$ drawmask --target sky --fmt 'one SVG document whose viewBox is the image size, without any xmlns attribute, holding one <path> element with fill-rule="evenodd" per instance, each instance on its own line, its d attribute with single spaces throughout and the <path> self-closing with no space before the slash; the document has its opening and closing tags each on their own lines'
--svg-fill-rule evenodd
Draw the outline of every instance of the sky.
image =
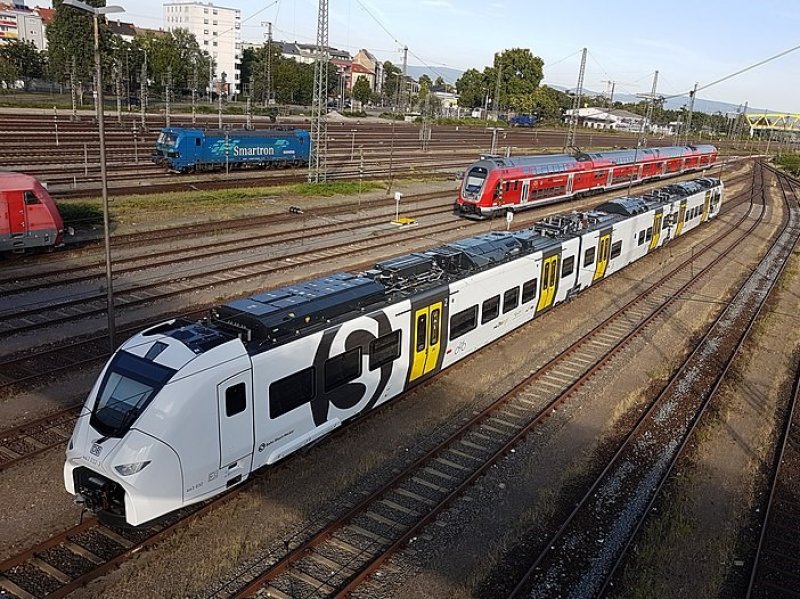
<svg viewBox="0 0 800 599">
<path fill-rule="evenodd" d="M 800 44 L 800 4 L 794 0 L 764 0 L 757 2 L 740 0 L 660 3 L 626 0 L 606 1 L 578 0 L 571 3 L 534 0 L 329 0 L 329 45 L 353 53 L 365 47 L 380 59 L 402 65 L 402 46 L 409 46 L 409 65 L 481 70 L 492 63 L 494 52 L 512 48 L 527 48 L 544 60 L 545 83 L 576 87 L 582 47 L 589 49 L 583 88 L 598 92 L 609 91 L 608 81 L 616 81 L 616 93 L 650 93 L 654 72 L 659 70 L 659 95 L 685 94 L 698 82 L 700 88 Z M 724 82 L 699 91 L 697 97 L 770 110 L 800 113 L 797 79 L 800 74 L 800 49 Z M 264 41 L 266 32 L 263 22 L 273 22 L 273 39 L 314 44 L 316 36 L 318 1 L 312 0 L 216 0 L 215 5 L 241 9 L 243 41 Z M 163 28 L 163 0 L 107 0 L 126 9 L 118 18 L 144 27 Z M 27 0 L 28 5 L 50 6 L 48 1 Z"/>
</svg>

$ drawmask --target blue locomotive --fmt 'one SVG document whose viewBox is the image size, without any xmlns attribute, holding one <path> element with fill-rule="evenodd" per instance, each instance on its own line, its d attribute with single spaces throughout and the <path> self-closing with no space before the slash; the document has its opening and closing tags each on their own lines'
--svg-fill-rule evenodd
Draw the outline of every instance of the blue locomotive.
<svg viewBox="0 0 800 599">
<path fill-rule="evenodd" d="M 183 128 L 163 128 L 156 142 L 153 158 L 154 163 L 166 165 L 171 171 L 183 173 L 194 171 L 218 170 L 228 168 L 282 168 L 303 166 L 308 164 L 310 152 L 310 136 L 308 131 L 299 129 L 233 130 Z"/>
</svg>

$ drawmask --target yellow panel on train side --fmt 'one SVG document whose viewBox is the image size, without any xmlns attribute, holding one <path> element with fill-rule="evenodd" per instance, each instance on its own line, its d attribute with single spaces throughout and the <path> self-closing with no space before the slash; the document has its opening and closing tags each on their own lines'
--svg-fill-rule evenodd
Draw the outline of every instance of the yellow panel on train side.
<svg viewBox="0 0 800 599">
<path fill-rule="evenodd" d="M 430 307 L 425 307 L 416 311 L 412 325 L 413 327 L 412 344 L 413 357 L 411 373 L 409 379 L 411 382 L 424 374 L 427 360 L 428 326 L 430 311 Z"/>
<path fill-rule="evenodd" d="M 600 236 L 598 246 L 595 273 L 592 281 L 600 280 L 604 277 L 608 261 L 611 237 L 610 233 Z"/>
<path fill-rule="evenodd" d="M 711 191 L 706 191 L 705 195 L 704 204 L 703 210 L 701 218 L 701 223 L 705 223 L 708 218 L 709 213 L 710 209 L 711 199 Z"/>
<path fill-rule="evenodd" d="M 648 251 L 654 250 L 658 245 L 662 223 L 663 213 L 659 212 L 655 214 L 653 228 L 653 232 Z"/>
<path fill-rule="evenodd" d="M 442 307 L 442 303 L 439 302 L 430 306 L 429 311 L 429 327 L 427 356 L 423 374 L 427 374 L 434 370 L 438 361 L 441 345 Z"/>
<path fill-rule="evenodd" d="M 677 226 L 676 233 L 676 237 L 681 235 L 683 227 L 685 220 L 687 203 L 686 200 L 682 200 L 679 209 Z"/>
<path fill-rule="evenodd" d="M 538 312 L 551 306 L 555 296 L 557 277 L 559 262 L 559 254 L 544 259 L 542 264 L 541 285 L 540 297 L 537 307 Z"/>
</svg>

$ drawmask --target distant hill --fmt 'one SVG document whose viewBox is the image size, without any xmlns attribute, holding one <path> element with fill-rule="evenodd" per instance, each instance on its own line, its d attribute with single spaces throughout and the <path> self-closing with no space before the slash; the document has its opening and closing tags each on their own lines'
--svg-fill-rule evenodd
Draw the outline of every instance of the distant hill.
<svg viewBox="0 0 800 599">
<path fill-rule="evenodd" d="M 431 67 L 408 65 L 408 75 L 417 80 L 421 75 L 426 74 L 434 81 L 440 76 L 444 78 L 447 83 L 454 84 L 464 71 L 446 67 Z M 741 105 L 707 99 L 700 97 L 695 100 L 694 111 L 710 114 L 719 112 L 733 114 L 741 110 Z M 679 110 L 683 105 L 689 106 L 689 97 L 687 95 L 670 98 L 665 102 L 665 108 L 672 110 Z M 614 99 L 624 103 L 634 103 L 641 100 L 635 96 L 627 94 L 615 94 Z M 570 92 L 574 90 L 565 86 L 544 82 L 542 83 L 560 91 Z M 591 90 L 584 90 L 585 95 L 594 97 L 604 95 Z M 764 108 L 748 107 L 748 113 L 765 112 Z M 780 112 L 769 108 L 767 112 Z"/>
<path fill-rule="evenodd" d="M 733 104 L 726 102 L 710 100 L 700 97 L 695 100 L 694 107 L 695 111 L 710 114 L 714 114 L 718 112 L 733 114 L 743 109 L 740 105 Z M 689 101 L 688 93 L 687 95 L 670 98 L 665 101 L 665 108 L 672 110 L 678 110 L 685 105 L 688 109 Z M 615 94 L 614 100 L 625 103 L 635 103 L 641 99 L 629 94 Z M 544 83 L 552 88 L 567 92 L 572 92 L 575 88 L 570 88 L 556 84 Z M 592 97 L 602 96 L 604 94 L 590 90 L 584 90 L 584 95 Z M 748 107 L 748 113 L 757 112 L 764 112 L 763 108 Z"/>
<path fill-rule="evenodd" d="M 412 65 L 408 65 L 407 70 L 408 75 L 417 81 L 422 74 L 427 74 L 434 83 L 440 75 L 445 81 L 446 83 L 455 84 L 456 80 L 461 77 L 463 71 L 457 69 L 446 67 L 429 67 Z"/>
</svg>

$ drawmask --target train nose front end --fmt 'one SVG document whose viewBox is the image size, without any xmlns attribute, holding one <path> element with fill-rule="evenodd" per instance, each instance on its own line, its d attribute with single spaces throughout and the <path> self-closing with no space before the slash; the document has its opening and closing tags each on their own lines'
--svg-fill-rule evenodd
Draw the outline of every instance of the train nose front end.
<svg viewBox="0 0 800 599">
<path fill-rule="evenodd" d="M 77 502 L 106 521 L 137 526 L 181 507 L 183 503 L 181 462 L 175 451 L 164 441 L 164 436 L 141 418 L 152 404 L 158 404 L 159 394 L 179 369 L 181 361 L 169 355 L 169 344 L 148 339 L 146 344 L 130 340 L 112 357 L 86 401 L 67 448 L 64 469 L 64 484 Z"/>
<path fill-rule="evenodd" d="M 475 218 L 482 218 L 484 213 L 481 207 L 481 202 L 485 195 L 485 190 L 490 169 L 490 164 L 483 160 L 470 166 L 465 173 L 459 196 L 455 208 L 455 213 L 460 216 Z"/>
<path fill-rule="evenodd" d="M 74 501 L 92 513 L 97 514 L 101 521 L 121 526 L 139 526 L 182 507 L 182 480 L 180 463 L 176 454 L 166 444 L 136 430 L 129 431 L 122 439 L 114 439 L 103 436 L 91 426 L 87 415 L 77 427 L 69 444 L 64 469 L 64 481 L 66 489 L 74 496 Z"/>
</svg>

